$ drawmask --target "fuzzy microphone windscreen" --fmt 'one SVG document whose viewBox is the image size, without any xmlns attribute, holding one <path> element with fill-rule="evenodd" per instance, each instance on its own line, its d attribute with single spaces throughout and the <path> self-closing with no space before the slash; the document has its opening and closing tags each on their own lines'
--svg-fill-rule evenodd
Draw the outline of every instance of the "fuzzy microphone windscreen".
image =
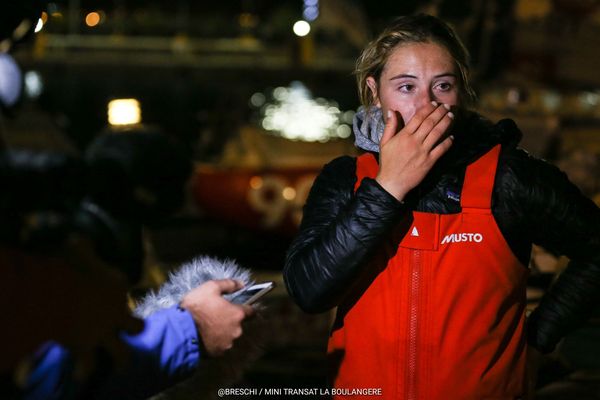
<svg viewBox="0 0 600 400">
<path fill-rule="evenodd" d="M 217 399 L 217 389 L 227 387 L 240 379 L 246 369 L 262 354 L 266 336 L 271 334 L 268 330 L 268 323 L 263 314 L 266 310 L 258 304 L 256 316 L 244 323 L 243 334 L 234 344 L 233 348 L 220 357 L 210 358 L 201 356 L 199 368 L 190 378 L 167 390 L 153 397 L 152 400 L 166 400 L 199 398 L 206 399 Z M 136 308 L 134 313 L 140 317 L 145 317 L 158 310 L 172 306 L 180 302 L 185 294 L 208 280 L 231 279 L 242 281 L 246 286 L 254 283 L 250 271 L 241 267 L 235 262 L 231 260 L 221 260 L 205 256 L 201 256 L 183 265 L 176 272 L 171 273 L 166 283 L 162 285 L 156 293 L 151 293 L 144 297 Z M 225 295 L 223 296 L 234 303 L 242 303 L 245 299 L 240 296 Z"/>
<path fill-rule="evenodd" d="M 182 265 L 176 272 L 170 273 L 167 281 L 159 288 L 158 292 L 152 292 L 145 296 L 137 306 L 134 312 L 137 317 L 144 318 L 156 311 L 161 309 L 170 307 L 180 302 L 186 293 L 206 282 L 210 280 L 231 279 L 243 282 L 245 286 L 253 284 L 250 274 L 250 271 L 239 266 L 232 260 L 221 260 L 206 256 L 202 256 L 196 258 L 189 262 Z M 232 294 L 225 294 L 224 297 L 230 301 L 237 304 L 241 303 L 246 299 L 239 296 L 232 300 Z"/>
</svg>

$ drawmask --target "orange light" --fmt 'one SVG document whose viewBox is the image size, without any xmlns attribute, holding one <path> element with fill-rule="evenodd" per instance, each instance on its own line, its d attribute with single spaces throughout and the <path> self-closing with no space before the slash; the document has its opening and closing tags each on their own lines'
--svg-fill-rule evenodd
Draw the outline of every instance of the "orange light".
<svg viewBox="0 0 600 400">
<path fill-rule="evenodd" d="M 251 188 L 255 190 L 259 190 L 263 185 L 263 179 L 259 176 L 253 176 L 250 180 L 250 182 L 249 183 Z"/>
<path fill-rule="evenodd" d="M 99 24 L 100 20 L 100 14 L 97 12 L 91 12 L 86 15 L 85 22 L 87 26 L 92 27 L 96 26 Z"/>
<path fill-rule="evenodd" d="M 46 24 L 48 20 L 48 15 L 44 10 L 41 14 L 41 18 L 43 23 Z"/>
</svg>

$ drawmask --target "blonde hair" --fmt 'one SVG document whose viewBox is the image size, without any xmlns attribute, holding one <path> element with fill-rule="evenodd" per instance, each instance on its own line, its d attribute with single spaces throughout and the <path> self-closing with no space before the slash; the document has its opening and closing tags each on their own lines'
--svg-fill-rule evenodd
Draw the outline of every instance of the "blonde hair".
<svg viewBox="0 0 600 400">
<path fill-rule="evenodd" d="M 409 16 L 403 16 L 396 19 L 380 34 L 378 38 L 368 44 L 357 60 L 355 70 L 361 104 L 368 109 L 376 102 L 367 83 L 367 77 L 373 77 L 379 86 L 380 77 L 389 57 L 394 49 L 401 45 L 413 43 L 425 43 L 429 42 L 437 44 L 445 48 L 453 59 L 459 72 L 459 100 L 463 106 L 471 106 L 477 97 L 469 82 L 469 53 L 452 28 L 441 20 L 429 15 L 420 14 Z"/>
</svg>

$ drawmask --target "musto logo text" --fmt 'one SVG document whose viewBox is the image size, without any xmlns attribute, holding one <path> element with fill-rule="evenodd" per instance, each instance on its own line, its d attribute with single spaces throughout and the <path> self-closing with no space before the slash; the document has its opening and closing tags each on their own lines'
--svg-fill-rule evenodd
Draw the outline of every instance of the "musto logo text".
<svg viewBox="0 0 600 400">
<path fill-rule="evenodd" d="M 483 235 L 479 233 L 458 233 L 454 234 L 450 234 L 445 236 L 440 244 L 452 243 L 465 242 L 474 242 L 479 243 L 483 241 Z"/>
</svg>

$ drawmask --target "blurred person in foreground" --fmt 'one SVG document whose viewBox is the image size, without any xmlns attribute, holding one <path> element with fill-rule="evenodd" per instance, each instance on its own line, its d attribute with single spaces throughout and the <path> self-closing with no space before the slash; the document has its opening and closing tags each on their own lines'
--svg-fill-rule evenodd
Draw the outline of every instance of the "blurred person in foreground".
<svg viewBox="0 0 600 400">
<path fill-rule="evenodd" d="M 0 174 L 3 187 L 8 189 L 2 197 L 2 273 L 7 289 L 0 297 L 10 331 L 3 333 L 3 345 L 12 362 L 3 362 L 4 382 L 12 393 L 6 388 L 4 397 L 35 399 L 120 398 L 144 398 L 157 393 L 191 376 L 203 360 L 223 355 L 242 334 L 242 323 L 255 312 L 252 307 L 230 302 L 224 296 L 239 289 L 249 281 L 249 274 L 216 260 L 207 259 L 175 274 L 170 285 L 171 289 L 159 299 L 152 296 L 142 305 L 146 310 L 136 314 L 144 320 L 135 319 L 127 309 L 126 291 L 139 277 L 143 260 L 142 225 L 165 218 L 182 204 L 185 186 L 191 170 L 188 158 L 164 135 L 157 133 L 120 133 L 103 135 L 89 147 L 83 163 L 61 155 L 12 150 L 3 152 Z"/>
<path fill-rule="evenodd" d="M 2 117 L 18 103 L 22 86 L 22 76 L 17 65 L 7 52 L 13 45 L 30 37 L 47 0 L 25 0 L 6 3 L 0 16 L 0 240 L 0 303 L 3 329 L 0 334 L 0 397 L 37 399 L 56 398 L 144 398 L 180 381 L 198 367 L 201 353 L 204 359 L 227 353 L 242 333 L 242 322 L 255 313 L 251 307 L 229 302 L 227 293 L 234 292 L 250 281 L 249 273 L 227 263 L 208 258 L 187 265 L 174 275 L 160 296 L 150 296 L 139 307 L 134 318 L 127 306 L 127 290 L 139 278 L 143 257 L 141 234 L 142 225 L 167 215 L 179 207 L 190 171 L 189 159 L 164 135 L 145 133 L 104 135 L 93 144 L 85 160 L 64 154 L 7 148 Z M 244 298 L 230 299 L 240 303 Z"/>
<path fill-rule="evenodd" d="M 328 346 L 333 387 L 343 389 L 340 398 L 359 397 L 368 388 L 380 388 L 385 399 L 517 399 L 532 392 L 537 352 L 550 353 L 561 338 L 585 321 L 600 296 L 600 210 L 570 182 L 558 168 L 531 156 L 517 146 L 522 134 L 511 119 L 492 123 L 469 109 L 475 99 L 469 80 L 468 52 L 450 26 L 432 15 L 399 16 L 362 51 L 355 68 L 362 105 L 354 120 L 355 144 L 365 153 L 357 158 L 342 156 L 326 165 L 315 182 L 306 203 L 301 227 L 287 254 L 284 277 L 289 292 L 304 311 L 315 313 L 338 307 Z M 533 242 L 572 261 L 529 318 L 525 318 L 527 267 Z M 532 366 L 527 374 L 527 358 Z"/>
</svg>

